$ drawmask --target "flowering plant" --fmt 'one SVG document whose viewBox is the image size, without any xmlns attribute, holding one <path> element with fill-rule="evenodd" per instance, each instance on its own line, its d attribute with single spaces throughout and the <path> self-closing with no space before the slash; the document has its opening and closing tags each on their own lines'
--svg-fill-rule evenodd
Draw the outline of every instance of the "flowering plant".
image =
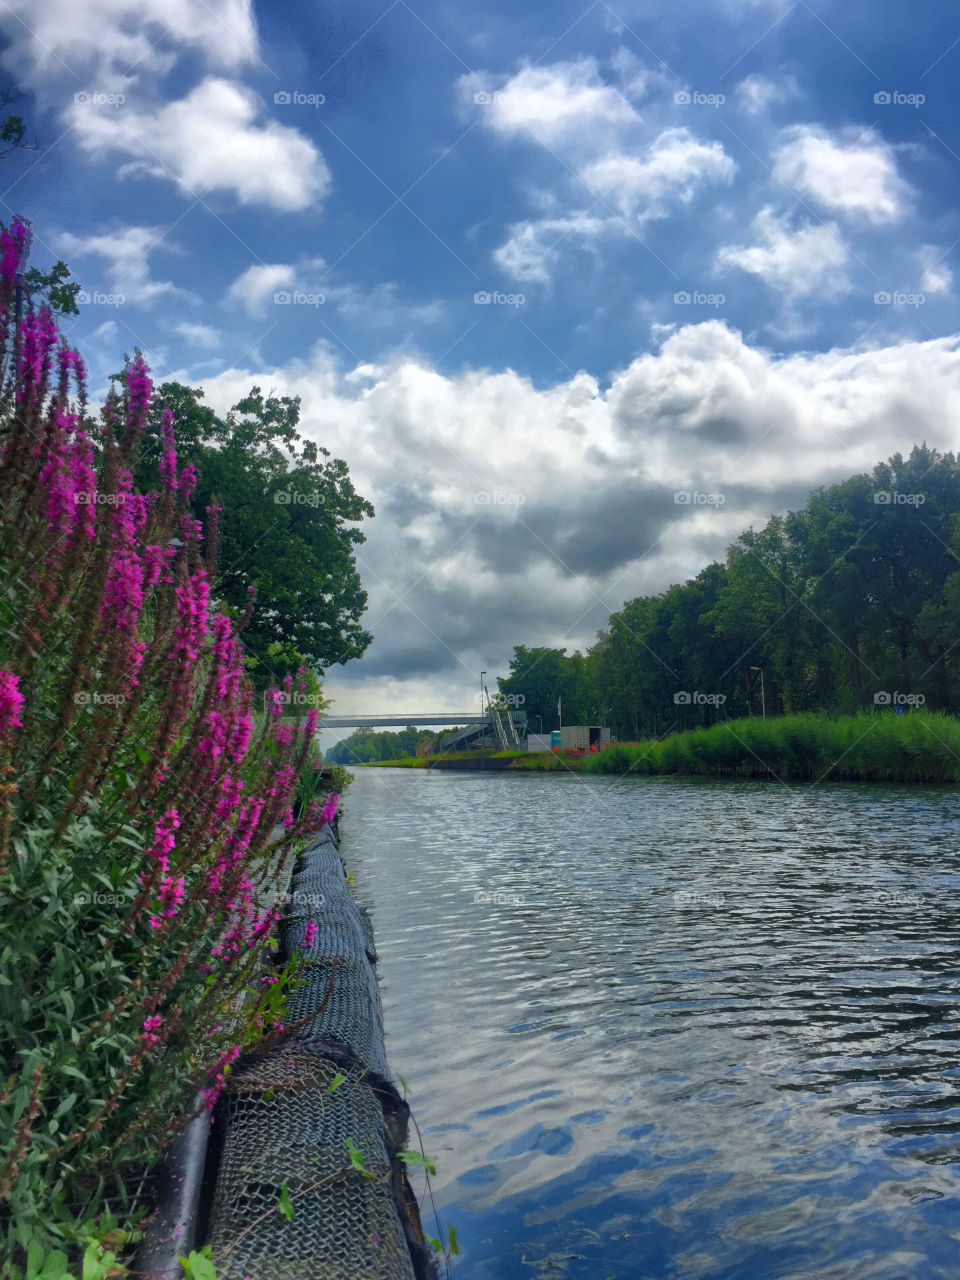
<svg viewBox="0 0 960 1280">
<path fill-rule="evenodd" d="M 245 1046 L 281 1026 L 291 967 L 265 985 L 256 974 L 282 904 L 291 854 L 337 805 L 321 796 L 292 810 L 318 720 L 314 710 L 299 725 L 279 714 L 306 682 L 303 672 L 256 715 L 244 666 L 242 620 L 213 605 L 216 510 L 208 510 L 206 544 L 188 504 L 197 476 L 177 463 L 172 415 L 165 415 L 159 489 L 141 494 L 131 476 L 154 393 L 148 367 L 137 354 L 95 419 L 87 411 L 84 364 L 44 309 L 16 317 L 16 282 L 29 248 L 29 226 L 16 218 L 0 234 L 0 850 L 0 1275 L 18 1276 L 36 1252 L 81 1240 L 76 1222 L 90 1220 L 130 1167 L 150 1163 L 188 1117 L 197 1094 L 211 1107 L 231 1064 Z"/>
</svg>

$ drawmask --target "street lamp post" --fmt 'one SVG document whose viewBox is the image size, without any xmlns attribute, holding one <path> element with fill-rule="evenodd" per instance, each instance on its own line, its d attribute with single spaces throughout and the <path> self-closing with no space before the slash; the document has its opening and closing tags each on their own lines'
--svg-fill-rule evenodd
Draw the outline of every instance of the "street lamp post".
<svg viewBox="0 0 960 1280">
<path fill-rule="evenodd" d="M 480 691 L 481 695 L 480 702 L 480 709 L 481 719 L 484 715 L 484 677 L 486 673 L 485 671 L 481 671 L 480 676 Z"/>
<path fill-rule="evenodd" d="M 764 680 L 764 675 L 762 667 L 756 666 L 752 666 L 750 670 L 759 672 L 761 679 L 761 697 L 762 715 L 765 719 L 765 703 Z"/>
</svg>

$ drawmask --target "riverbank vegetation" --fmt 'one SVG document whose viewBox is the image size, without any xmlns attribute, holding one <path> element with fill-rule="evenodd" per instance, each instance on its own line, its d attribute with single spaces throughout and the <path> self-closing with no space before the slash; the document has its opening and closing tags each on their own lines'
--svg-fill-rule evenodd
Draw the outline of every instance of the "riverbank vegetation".
<svg viewBox="0 0 960 1280">
<path fill-rule="evenodd" d="M 241 631 L 252 611 L 246 582 L 239 606 L 216 572 L 221 509 L 213 494 L 197 516 L 198 465 L 177 455 L 175 412 L 161 407 L 142 356 L 127 361 L 98 417 L 88 412 L 83 361 L 60 334 L 50 309 L 25 307 L 18 323 L 17 288 L 29 247 L 29 226 L 17 219 L 0 233 L 0 1056 L 0 1276 L 96 1280 L 121 1274 L 137 1229 L 132 1187 L 192 1115 L 212 1106 L 237 1055 L 284 1032 L 284 999 L 297 968 L 273 966 L 271 938 L 287 891 L 282 870 L 304 835 L 335 815 L 338 797 L 323 785 L 313 740 L 323 694 L 287 636 L 278 640 L 299 669 L 255 697 Z M 160 437 L 154 486 L 138 487 L 140 452 L 154 424 Z M 255 654 L 259 679 L 269 661 L 269 632 Z M 348 614 L 357 601 L 346 583 Z"/>
<path fill-rule="evenodd" d="M 588 774 L 675 775 L 950 784 L 960 781 L 960 717 L 917 710 L 902 715 L 874 710 L 836 718 L 812 713 L 774 718 L 748 717 L 647 741 L 615 743 L 600 752 L 577 755 L 569 752 L 473 752 L 380 762 L 369 767 L 425 768 L 436 762 L 463 763 L 465 767 L 482 757 L 510 760 L 509 772 L 569 771 Z"/>
<path fill-rule="evenodd" d="M 502 694 L 523 696 L 523 708 L 547 730 L 557 727 L 559 699 L 564 724 L 606 723 L 620 740 L 640 740 L 747 716 L 776 717 L 814 711 L 837 717 L 875 706 L 906 706 L 960 713 L 960 484 L 960 458 L 920 446 L 843 482 L 813 493 L 802 510 L 772 517 L 762 529 L 744 531 L 729 549 L 724 562 L 711 563 L 689 581 L 628 602 L 615 613 L 586 654 L 517 645 L 507 675 L 498 681 Z"/>
</svg>

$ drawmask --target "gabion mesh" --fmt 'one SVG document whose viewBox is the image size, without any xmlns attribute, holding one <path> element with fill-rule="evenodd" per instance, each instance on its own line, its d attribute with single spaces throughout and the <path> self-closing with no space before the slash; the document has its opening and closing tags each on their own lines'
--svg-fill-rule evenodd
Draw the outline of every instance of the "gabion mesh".
<svg viewBox="0 0 960 1280">
<path fill-rule="evenodd" d="M 232 1074 L 223 1113 L 226 1134 L 215 1191 L 210 1235 L 219 1280 L 348 1280 L 414 1280 L 415 1273 L 395 1198 L 381 1105 L 360 1070 L 347 1071 L 347 1080 L 329 1093 L 339 1066 L 302 1049 L 294 1049 Z M 366 1169 L 377 1176 L 368 1179 L 351 1167 L 346 1144 L 348 1137 L 363 1154 Z M 289 1221 L 278 1208 L 285 1185 L 295 1214 Z"/>
<path fill-rule="evenodd" d="M 396 1092 L 386 1061 L 372 924 L 350 895 L 333 832 L 326 827 L 300 856 L 280 934 L 285 955 L 299 951 L 306 960 L 301 983 L 286 1001 L 292 1041 L 264 1058 L 241 1066 L 230 1074 L 218 1113 L 222 1143 L 207 1232 L 220 1280 L 432 1280 L 437 1273 L 424 1245 L 417 1207 L 396 1152 L 406 1144 L 408 1110 Z M 346 1139 L 361 1150 L 370 1179 L 351 1166 Z M 295 1215 L 288 1221 L 278 1206 L 285 1186 Z M 304 945 L 308 920 L 316 924 L 311 946 Z M 330 1092 L 338 1072 L 346 1078 Z"/>
</svg>

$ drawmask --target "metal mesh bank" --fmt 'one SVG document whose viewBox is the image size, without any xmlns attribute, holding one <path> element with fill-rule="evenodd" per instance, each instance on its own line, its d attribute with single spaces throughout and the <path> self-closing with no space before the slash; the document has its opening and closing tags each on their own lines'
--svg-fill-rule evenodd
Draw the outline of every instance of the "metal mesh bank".
<svg viewBox="0 0 960 1280">
<path fill-rule="evenodd" d="M 396 1152 L 405 1148 L 409 1113 L 390 1075 L 386 1060 L 372 926 L 349 892 L 334 830 L 327 826 L 298 858 L 281 935 L 285 955 L 299 949 L 307 961 L 306 979 L 288 1002 L 290 1024 L 304 1022 L 283 1046 L 264 1057 L 238 1066 L 229 1076 L 213 1125 L 205 1207 L 197 1238 L 210 1244 L 220 1280 L 435 1280 L 433 1254 L 424 1245 L 416 1201 Z M 350 1145 L 363 1154 L 362 1171 L 351 1164 Z M 316 930 L 306 930 L 311 916 Z"/>
</svg>

